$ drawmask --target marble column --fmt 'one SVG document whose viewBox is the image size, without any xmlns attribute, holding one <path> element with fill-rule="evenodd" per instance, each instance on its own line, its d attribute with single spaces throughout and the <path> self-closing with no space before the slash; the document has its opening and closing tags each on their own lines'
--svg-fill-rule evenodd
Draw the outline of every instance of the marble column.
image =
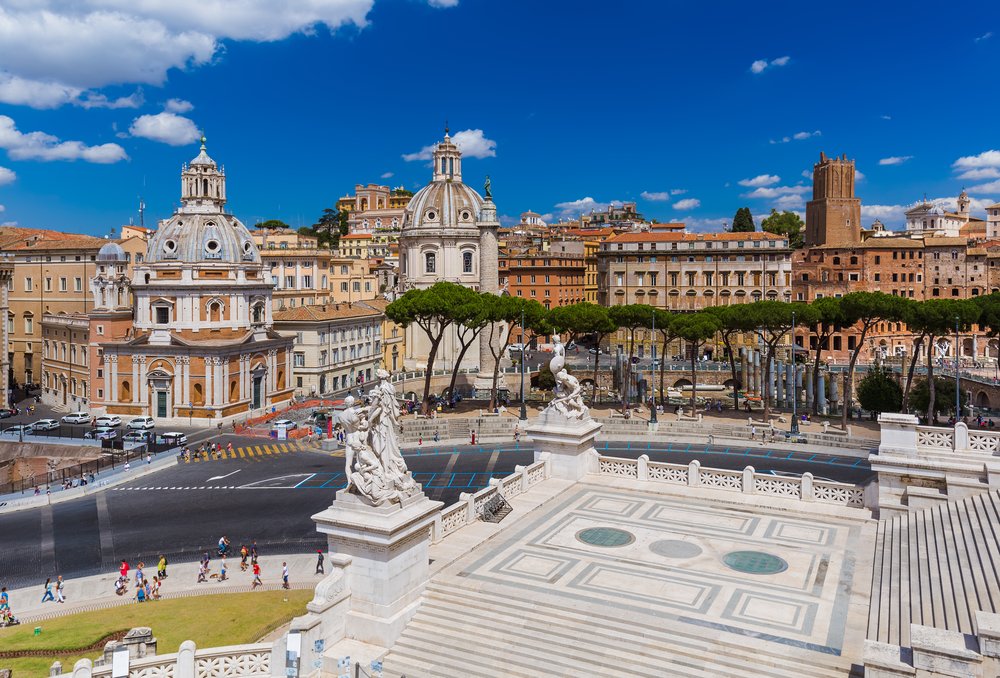
<svg viewBox="0 0 1000 678">
<path fill-rule="evenodd" d="M 782 406 L 784 398 L 784 391 L 782 378 L 783 366 L 781 361 L 775 361 L 773 368 L 774 398 L 777 406 Z"/>
<path fill-rule="evenodd" d="M 204 360 L 204 388 L 203 392 L 204 396 L 204 405 L 209 406 L 212 402 L 214 362 L 214 357 L 206 357 Z"/>
<path fill-rule="evenodd" d="M 827 408 L 826 389 L 826 373 L 822 372 L 819 373 L 818 388 L 818 408 L 820 413 L 824 414 Z"/>
<path fill-rule="evenodd" d="M 838 373 L 831 373 L 829 381 L 830 385 L 830 400 L 832 405 L 840 404 L 842 406 L 840 395 L 839 381 L 841 375 Z"/>
<path fill-rule="evenodd" d="M 746 348 L 740 348 L 740 384 L 743 391 L 749 390 L 750 386 L 749 378 L 750 378 L 748 353 Z"/>
<path fill-rule="evenodd" d="M 807 369 L 804 371 L 805 391 L 806 406 L 811 408 L 813 404 L 814 390 L 814 386 L 813 373 L 812 369 Z"/>
</svg>

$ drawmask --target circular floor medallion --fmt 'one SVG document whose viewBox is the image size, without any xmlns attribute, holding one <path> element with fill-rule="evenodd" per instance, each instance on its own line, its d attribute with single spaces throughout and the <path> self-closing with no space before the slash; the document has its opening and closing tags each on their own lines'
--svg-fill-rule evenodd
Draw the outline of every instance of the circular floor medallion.
<svg viewBox="0 0 1000 678">
<path fill-rule="evenodd" d="M 652 552 L 658 555 L 670 558 L 676 558 L 683 559 L 696 557 L 702 553 L 701 547 L 694 543 L 681 540 L 660 540 L 652 543 L 649 547 Z"/>
<path fill-rule="evenodd" d="M 621 529 L 601 527 L 583 529 L 576 534 L 576 538 L 580 541 L 589 545 L 604 547 L 618 547 L 630 544 L 635 541 L 635 536 L 631 533 Z"/>
<path fill-rule="evenodd" d="M 727 554 L 723 557 L 724 564 L 731 569 L 745 574 L 776 574 L 787 570 L 788 564 L 784 559 L 769 553 L 757 551 L 735 551 Z"/>
</svg>

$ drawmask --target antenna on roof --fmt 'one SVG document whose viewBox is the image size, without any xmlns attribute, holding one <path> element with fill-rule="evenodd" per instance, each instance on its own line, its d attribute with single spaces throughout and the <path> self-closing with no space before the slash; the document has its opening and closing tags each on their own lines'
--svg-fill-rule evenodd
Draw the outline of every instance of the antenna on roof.
<svg viewBox="0 0 1000 678">
<path fill-rule="evenodd" d="M 145 205 L 140 195 L 139 198 L 139 211 L 140 227 L 144 227 L 144 217 Z M 131 219 L 130 222 L 131 224 Z"/>
</svg>

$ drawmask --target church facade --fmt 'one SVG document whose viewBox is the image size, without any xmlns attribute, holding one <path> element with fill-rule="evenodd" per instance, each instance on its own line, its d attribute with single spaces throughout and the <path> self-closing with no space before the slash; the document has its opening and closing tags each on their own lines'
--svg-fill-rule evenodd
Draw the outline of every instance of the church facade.
<svg viewBox="0 0 1000 678">
<path fill-rule="evenodd" d="M 413 196 L 406 207 L 400 239 L 400 290 L 425 289 L 440 281 L 447 281 L 466 286 L 477 291 L 499 294 L 499 249 L 497 232 L 500 226 L 488 183 L 485 198 L 462 181 L 462 153 L 446 131 L 444 139 L 438 143 L 432 155 L 433 168 L 432 181 Z M 462 365 L 456 366 L 454 362 L 461 349 L 456 330 L 449 328 L 439 348 L 435 365 L 436 369 L 479 368 L 476 391 L 488 391 L 496 362 L 482 333 L 471 347 Z M 427 337 L 419 327 L 412 325 L 406 329 L 404 366 L 407 370 L 425 368 L 430 345 Z"/>
<path fill-rule="evenodd" d="M 292 340 L 272 330 L 272 280 L 264 272 L 259 251 L 246 227 L 226 209 L 226 174 L 207 154 L 203 140 L 200 154 L 181 171 L 181 205 L 171 217 L 159 223 L 142 264 L 135 266 L 131 280 L 123 280 L 109 252 L 105 269 L 92 280 L 95 322 L 121 316 L 123 295 L 119 288 L 130 288 L 132 325 L 123 335 L 94 342 L 96 380 L 102 396 L 94 399 L 92 410 L 131 416 L 153 416 L 161 425 L 187 423 L 215 426 L 260 413 L 291 398 Z"/>
</svg>

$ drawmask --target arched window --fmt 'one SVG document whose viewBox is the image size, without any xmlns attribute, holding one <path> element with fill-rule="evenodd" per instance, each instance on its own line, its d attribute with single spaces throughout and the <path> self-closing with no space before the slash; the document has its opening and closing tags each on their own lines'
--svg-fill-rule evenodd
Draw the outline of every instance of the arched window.
<svg viewBox="0 0 1000 678">
<path fill-rule="evenodd" d="M 208 186 L 208 182 L 207 178 L 203 180 L 203 195 L 207 196 L 209 191 Z"/>
<path fill-rule="evenodd" d="M 462 256 L 463 262 L 463 273 L 473 273 L 473 257 L 472 252 L 465 251 Z"/>
<path fill-rule="evenodd" d="M 252 323 L 264 323 L 264 311 L 263 304 L 259 303 L 254 304 L 252 308 Z"/>
<path fill-rule="evenodd" d="M 426 252 L 425 255 L 425 273 L 436 273 L 436 254 L 433 252 Z"/>
<path fill-rule="evenodd" d="M 131 390 L 129 381 L 126 380 L 121 382 L 120 396 L 119 399 L 122 402 L 131 400 Z"/>
<path fill-rule="evenodd" d="M 203 396 L 203 386 L 199 383 L 195 383 L 193 391 L 194 391 L 193 400 L 194 405 L 201 405 L 204 403 Z"/>
</svg>

